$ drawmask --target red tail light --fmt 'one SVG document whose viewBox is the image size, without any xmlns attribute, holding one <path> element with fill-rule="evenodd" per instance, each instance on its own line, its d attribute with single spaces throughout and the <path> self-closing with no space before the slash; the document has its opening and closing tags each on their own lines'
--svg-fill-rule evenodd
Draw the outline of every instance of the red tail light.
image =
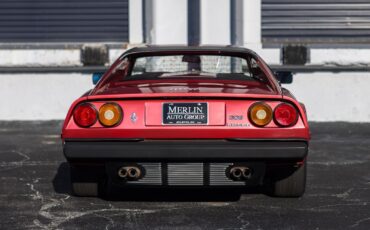
<svg viewBox="0 0 370 230">
<path fill-rule="evenodd" d="M 276 123 L 280 126 L 284 126 L 285 127 L 295 125 L 298 119 L 298 115 L 297 111 L 292 105 L 285 103 L 281 103 L 275 108 L 274 113 L 274 119 Z"/>
<path fill-rule="evenodd" d="M 73 115 L 75 123 L 79 126 L 84 127 L 89 127 L 96 123 L 97 119 L 97 112 L 94 106 L 89 103 L 84 103 L 82 104 L 81 104 L 74 110 Z"/>
</svg>

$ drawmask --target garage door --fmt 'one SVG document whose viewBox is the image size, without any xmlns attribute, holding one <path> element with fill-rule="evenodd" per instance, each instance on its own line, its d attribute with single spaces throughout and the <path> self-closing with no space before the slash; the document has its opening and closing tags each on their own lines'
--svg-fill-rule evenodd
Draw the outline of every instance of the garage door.
<svg viewBox="0 0 370 230">
<path fill-rule="evenodd" d="M 366 43 L 370 42 L 370 0 L 262 0 L 262 39 L 264 43 L 358 43 Z"/>
<path fill-rule="evenodd" d="M 31 0 L 0 0 L 0 42 L 78 42 L 123 42 L 128 41 L 128 0 Z"/>
</svg>

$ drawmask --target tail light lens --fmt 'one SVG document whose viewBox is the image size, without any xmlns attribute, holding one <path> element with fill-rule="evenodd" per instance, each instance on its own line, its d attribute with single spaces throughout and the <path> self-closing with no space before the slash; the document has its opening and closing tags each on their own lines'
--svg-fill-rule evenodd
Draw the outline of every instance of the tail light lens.
<svg viewBox="0 0 370 230">
<path fill-rule="evenodd" d="M 283 126 L 285 127 L 295 125 L 298 119 L 298 115 L 297 111 L 292 105 L 285 103 L 281 103 L 275 108 L 274 113 L 274 117 L 275 121 L 279 126 Z"/>
<path fill-rule="evenodd" d="M 83 103 L 76 107 L 76 108 L 73 113 L 73 117 L 76 124 L 81 127 L 89 127 L 93 125 L 97 120 L 97 112 L 95 108 L 92 104 L 88 103 Z"/>
<path fill-rule="evenodd" d="M 261 102 L 257 102 L 250 107 L 249 112 L 249 117 L 252 123 L 257 126 L 264 126 L 270 123 L 272 119 L 272 110 L 270 106 L 266 104 Z"/>
<path fill-rule="evenodd" d="M 121 108 L 118 104 L 114 103 L 107 103 L 103 105 L 102 105 L 99 110 L 99 119 L 100 123 L 104 126 L 111 127 L 119 124 L 121 121 L 123 117 L 122 109 Z"/>
</svg>

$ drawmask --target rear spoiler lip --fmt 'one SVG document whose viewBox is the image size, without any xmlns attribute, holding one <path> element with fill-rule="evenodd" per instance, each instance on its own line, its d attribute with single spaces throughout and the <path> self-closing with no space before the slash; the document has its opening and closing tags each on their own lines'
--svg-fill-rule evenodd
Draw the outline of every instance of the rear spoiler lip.
<svg viewBox="0 0 370 230">
<path fill-rule="evenodd" d="M 148 94 L 121 94 L 99 95 L 91 95 L 87 96 L 87 100 L 100 100 L 123 99 L 165 99 L 188 98 L 199 98 L 205 99 L 203 98 L 212 99 L 229 99 L 227 98 L 234 99 L 238 98 L 241 99 L 259 99 L 263 100 L 266 99 L 279 100 L 283 99 L 282 94 L 237 94 L 229 93 L 231 94 L 225 93 L 150 93 Z"/>
</svg>

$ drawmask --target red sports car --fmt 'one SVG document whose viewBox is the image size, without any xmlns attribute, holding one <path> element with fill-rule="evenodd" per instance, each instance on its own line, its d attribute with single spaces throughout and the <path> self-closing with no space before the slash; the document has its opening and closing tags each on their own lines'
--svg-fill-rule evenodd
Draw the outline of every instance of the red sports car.
<svg viewBox="0 0 370 230">
<path fill-rule="evenodd" d="M 128 50 L 103 74 L 94 74 L 93 79 L 96 86 L 73 103 L 64 122 L 62 133 L 64 155 L 70 164 L 71 172 L 71 181 L 74 194 L 80 196 L 96 196 L 113 184 L 131 188 L 175 187 L 234 188 L 260 187 L 273 196 L 298 197 L 304 193 L 306 181 L 306 159 L 310 134 L 304 105 L 298 102 L 287 89 L 282 88 L 280 84 L 291 80 L 289 73 L 273 73 L 266 63 L 254 52 L 244 48 L 228 46 L 147 46 Z"/>
</svg>

